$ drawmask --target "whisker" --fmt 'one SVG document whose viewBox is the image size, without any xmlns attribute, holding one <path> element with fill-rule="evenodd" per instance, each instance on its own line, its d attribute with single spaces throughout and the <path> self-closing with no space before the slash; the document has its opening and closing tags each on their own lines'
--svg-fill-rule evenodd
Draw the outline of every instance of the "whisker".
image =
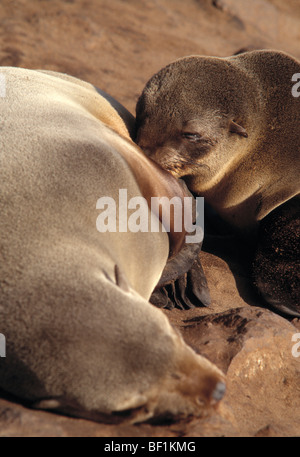
<svg viewBox="0 0 300 457">
<path fill-rule="evenodd" d="M 172 163 L 174 163 L 174 165 L 192 165 L 198 167 L 208 167 L 207 165 L 200 163 L 197 161 L 193 161 L 189 159 L 181 158 L 175 158 L 175 160 L 172 160 Z"/>
</svg>

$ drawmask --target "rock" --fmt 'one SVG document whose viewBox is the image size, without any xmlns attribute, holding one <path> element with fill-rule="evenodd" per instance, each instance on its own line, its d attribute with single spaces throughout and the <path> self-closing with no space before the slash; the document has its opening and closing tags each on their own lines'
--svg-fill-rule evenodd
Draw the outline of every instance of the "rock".
<svg viewBox="0 0 300 457">
<path fill-rule="evenodd" d="M 204 316 L 195 316 L 184 321 L 179 328 L 187 342 L 197 351 L 219 366 L 226 373 L 227 383 L 227 390 L 223 403 L 223 408 L 230 410 L 234 418 L 233 428 L 238 424 L 238 433 L 243 436 L 253 436 L 271 433 L 276 435 L 287 436 L 300 435 L 300 358 L 293 357 L 292 352 L 293 343 L 291 338 L 295 332 L 295 327 L 285 319 L 269 311 L 258 308 L 243 307 L 229 310 L 221 313 Z"/>
</svg>

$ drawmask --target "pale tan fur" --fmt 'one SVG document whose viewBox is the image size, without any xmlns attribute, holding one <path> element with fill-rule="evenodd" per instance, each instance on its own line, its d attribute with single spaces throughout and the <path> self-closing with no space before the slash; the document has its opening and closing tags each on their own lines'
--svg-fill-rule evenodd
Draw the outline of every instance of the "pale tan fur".
<svg viewBox="0 0 300 457">
<path fill-rule="evenodd" d="M 244 231 L 255 227 L 257 223 L 279 205 L 299 194 L 300 148 L 300 98 L 292 97 L 293 75 L 300 72 L 300 62 L 281 51 L 254 51 L 227 58 L 192 56 L 179 59 L 158 72 L 147 84 L 137 104 L 137 141 L 147 154 L 177 177 L 182 177 L 190 189 L 205 198 L 228 222 Z M 200 142 L 196 145 L 182 135 L 186 133 L 199 133 Z M 232 127 L 231 120 L 237 123 L 241 130 Z"/>
<path fill-rule="evenodd" d="M 91 85 L 68 76 L 55 73 L 3 67 L 0 72 L 6 77 L 6 97 L 0 98 L 1 114 L 1 179 L 1 211 L 0 332 L 6 336 L 6 357 L 0 360 L 0 387 L 43 408 L 49 408 L 97 420 L 117 420 L 128 416 L 129 421 L 140 421 L 161 415 L 198 414 L 214 402 L 214 393 L 224 378 L 222 373 L 212 364 L 189 348 L 171 326 L 162 311 L 152 306 L 148 299 L 162 272 L 169 254 L 169 242 L 167 233 L 98 232 L 96 228 L 96 202 L 102 196 L 111 196 L 118 202 L 119 189 L 128 189 L 128 198 L 142 195 L 135 159 L 130 165 L 123 157 L 140 156 L 141 152 L 131 141 L 125 124 L 112 107 Z M 177 184 L 167 178 L 164 184 L 167 193 L 176 192 Z M 151 189 L 151 166 L 144 177 Z"/>
</svg>

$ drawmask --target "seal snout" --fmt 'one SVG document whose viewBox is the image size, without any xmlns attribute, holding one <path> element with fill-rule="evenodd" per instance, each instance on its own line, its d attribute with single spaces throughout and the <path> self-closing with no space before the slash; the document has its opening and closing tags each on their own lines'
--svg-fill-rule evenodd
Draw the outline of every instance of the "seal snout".
<svg viewBox="0 0 300 457">
<path fill-rule="evenodd" d="M 218 402 L 219 401 L 224 397 L 226 390 L 226 385 L 224 382 L 220 381 L 216 383 L 216 385 L 214 390 L 212 394 L 212 399 Z"/>
</svg>

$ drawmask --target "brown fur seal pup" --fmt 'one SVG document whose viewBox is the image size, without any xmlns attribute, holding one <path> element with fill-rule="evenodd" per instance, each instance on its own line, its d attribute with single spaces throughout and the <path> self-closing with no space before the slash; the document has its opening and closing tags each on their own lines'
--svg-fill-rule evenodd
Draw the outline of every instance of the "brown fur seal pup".
<svg viewBox="0 0 300 457">
<path fill-rule="evenodd" d="M 300 117 L 300 99 L 292 95 L 293 76 L 300 73 L 300 62 L 283 52 L 271 51 L 253 51 L 226 58 L 192 56 L 183 58 L 167 66 L 150 79 L 137 103 L 137 142 L 147 154 L 175 176 L 183 178 L 191 191 L 204 197 L 223 219 L 244 234 L 254 233 L 260 221 L 267 217 L 272 211 L 299 195 Z M 299 315 L 299 288 L 295 298 L 288 294 L 289 280 L 285 280 L 282 293 L 283 300 L 277 300 L 276 296 L 270 296 L 262 291 L 266 299 L 280 309 Z M 259 289 L 265 288 L 261 285 L 268 280 L 266 275 L 257 282 Z M 260 267 L 254 263 L 254 271 Z"/>
<path fill-rule="evenodd" d="M 1 112 L 1 195 L 0 242 L 1 246 L 0 285 L 0 333 L 6 337 L 6 357 L 0 359 L 0 388 L 28 401 L 39 408 L 50 409 L 95 420 L 137 422 L 157 417 L 198 414 L 220 399 L 224 393 L 224 377 L 217 367 L 188 347 L 161 311 L 147 301 L 162 272 L 169 254 L 169 244 L 176 253 L 182 245 L 182 235 L 163 232 L 98 231 L 96 227 L 99 211 L 95 208 L 99 198 L 105 196 L 117 201 L 120 189 L 127 190 L 128 197 L 175 196 L 182 198 L 185 194 L 178 181 L 147 158 L 131 140 L 124 122 L 109 102 L 99 95 L 93 85 L 59 73 L 2 67 L 1 74 L 6 83 L 6 95 L 0 98 Z M 148 215 L 156 218 L 146 204 Z"/>
</svg>

